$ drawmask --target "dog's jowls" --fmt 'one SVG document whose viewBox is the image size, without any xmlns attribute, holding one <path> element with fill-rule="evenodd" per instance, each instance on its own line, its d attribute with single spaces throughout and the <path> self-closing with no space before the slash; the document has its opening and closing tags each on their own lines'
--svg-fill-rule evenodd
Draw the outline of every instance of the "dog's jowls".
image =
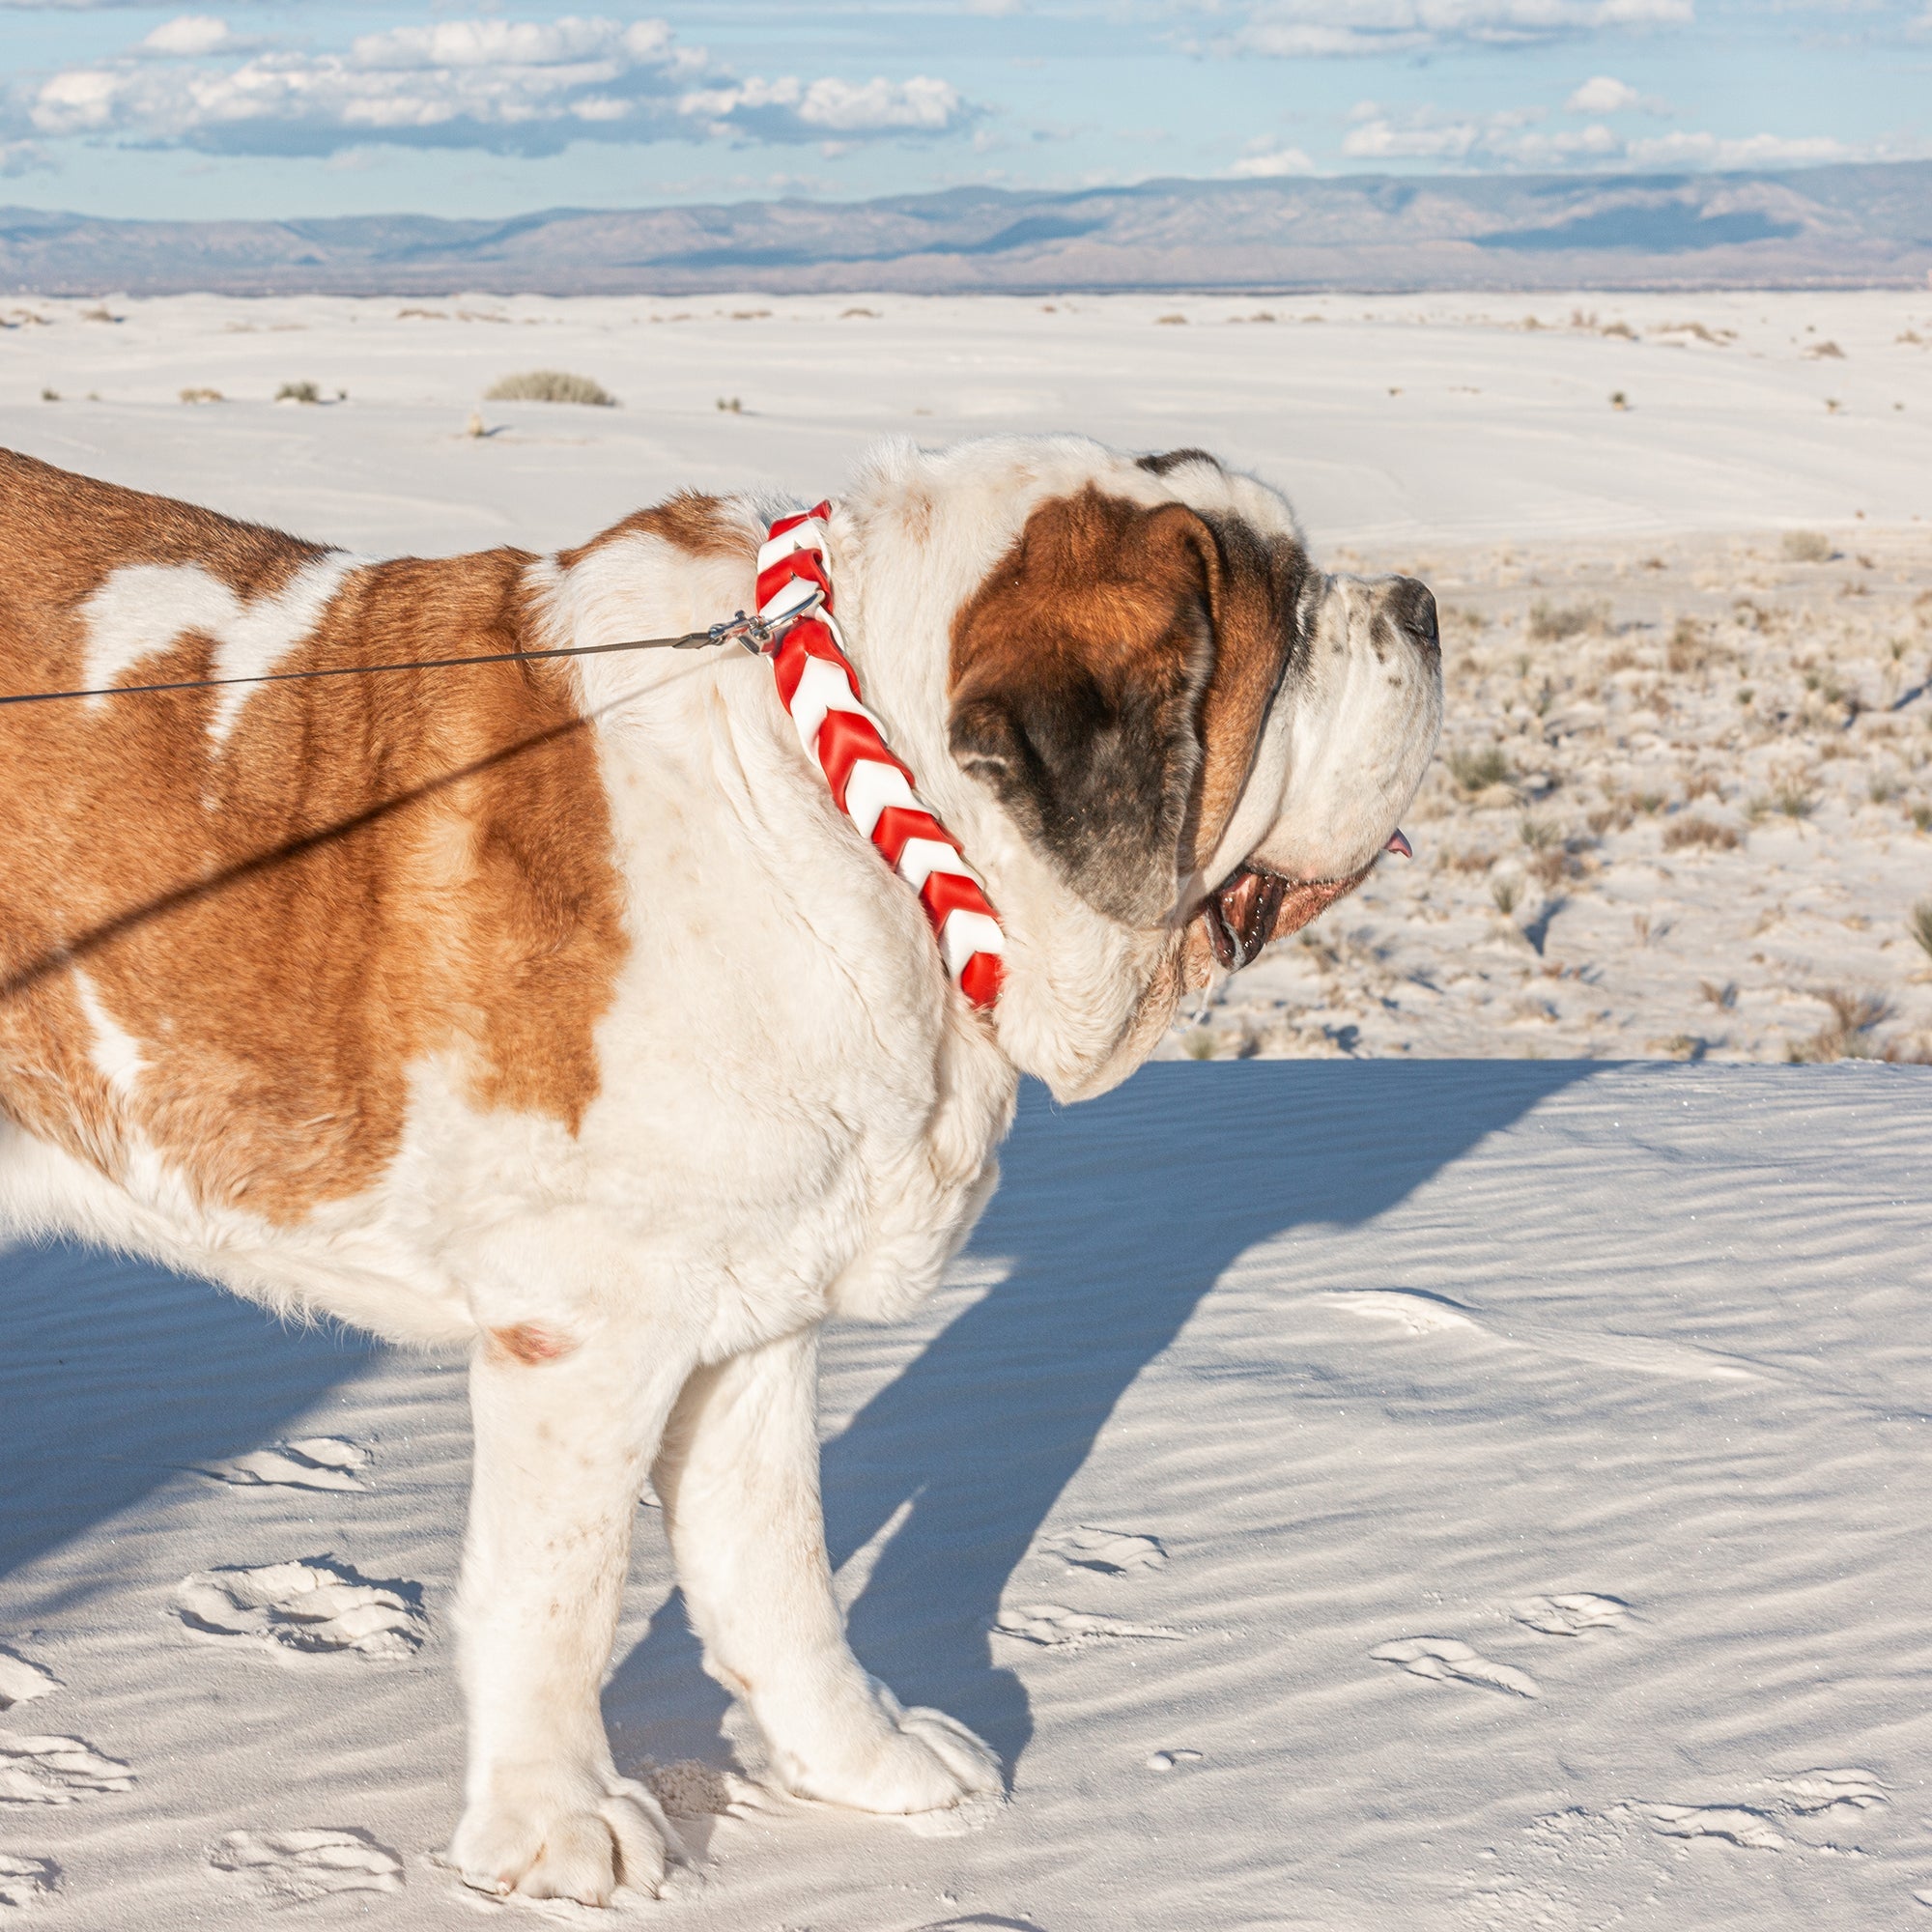
<svg viewBox="0 0 1932 1932">
<path fill-rule="evenodd" d="M 611 656 L 0 708 L 0 1222 L 129 1246 L 269 1302 L 471 1352 L 475 1483 L 457 1610 L 471 1761 L 451 1859 L 478 1886 L 595 1901 L 661 1881 L 671 1834 L 651 1797 L 613 1765 L 598 1712 L 638 1494 L 653 1479 L 706 1665 L 756 1717 L 772 1776 L 799 1793 L 881 1813 L 922 1812 L 1000 1788 L 1000 1766 L 962 1725 L 897 1705 L 849 1652 L 832 1590 L 816 1494 L 815 1331 L 828 1312 L 887 1319 L 930 1290 L 989 1195 L 1021 1071 L 1077 1098 L 1121 1080 L 1154 1047 L 1185 991 L 1337 896 L 1377 860 L 1431 754 L 1441 707 L 1434 606 L 1420 584 L 1317 572 L 1280 497 L 1196 451 L 1136 461 L 1072 439 L 882 449 L 835 501 L 832 566 L 845 637 L 868 704 L 983 878 L 1008 928 L 1005 990 L 986 1018 L 949 986 L 919 903 L 838 810 L 780 708 L 769 667 L 743 654 Z M 563 554 L 370 561 L 0 454 L 0 689 L 25 691 L 440 657 L 683 633 L 746 607 L 769 502 L 680 495 Z"/>
</svg>

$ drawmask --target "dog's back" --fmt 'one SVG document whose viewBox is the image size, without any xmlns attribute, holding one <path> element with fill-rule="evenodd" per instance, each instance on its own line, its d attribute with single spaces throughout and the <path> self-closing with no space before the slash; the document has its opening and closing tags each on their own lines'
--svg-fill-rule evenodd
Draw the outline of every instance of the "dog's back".
<svg viewBox="0 0 1932 1932">
<path fill-rule="evenodd" d="M 411 1065 L 441 1053 L 462 1064 L 474 1101 L 578 1120 L 599 1079 L 589 1038 L 624 952 L 607 803 L 569 671 L 551 664 L 507 665 L 0 706 L 0 1109 L 31 1133 L 112 1173 L 151 1156 L 206 1204 L 287 1223 L 367 1185 L 398 1145 Z M 0 692 L 26 693 L 308 669 L 383 658 L 413 661 L 524 647 L 528 639 L 523 552 L 377 563 L 0 451 Z"/>
</svg>

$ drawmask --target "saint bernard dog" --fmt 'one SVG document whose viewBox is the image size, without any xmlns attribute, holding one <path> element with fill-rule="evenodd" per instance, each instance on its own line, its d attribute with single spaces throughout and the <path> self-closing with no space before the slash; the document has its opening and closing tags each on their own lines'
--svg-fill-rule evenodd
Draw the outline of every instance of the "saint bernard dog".
<svg viewBox="0 0 1932 1932">
<path fill-rule="evenodd" d="M 770 664 L 737 648 L 562 657 L 0 706 L 0 1229 L 70 1235 L 144 1254 L 280 1309 L 470 1354 L 474 1484 L 456 1610 L 470 1761 L 448 1862 L 481 1889 L 597 1904 L 660 1888 L 676 1840 L 652 1794 L 614 1765 L 598 1706 L 639 1494 L 653 1483 L 707 1669 L 755 1716 L 774 1784 L 884 1815 L 926 1812 L 1002 1789 L 1002 1765 L 959 1721 L 895 1702 L 847 1647 L 822 1534 L 814 1409 L 817 1333 L 827 1316 L 890 1320 L 932 1289 L 989 1197 L 1023 1072 L 1070 1101 L 1111 1089 L 1151 1054 L 1184 998 L 1350 890 L 1391 845 L 1437 738 L 1442 691 L 1435 603 L 1421 582 L 1319 571 L 1282 497 L 1195 449 L 1137 458 L 1068 437 L 877 449 L 829 512 L 824 558 L 866 706 L 982 883 L 1005 931 L 997 999 L 976 1005 L 952 981 L 921 900 L 845 816 L 784 709 Z M 781 501 L 682 493 L 562 552 L 373 560 L 0 452 L 0 696 L 570 648 L 693 632 L 754 604 L 755 557 Z"/>
</svg>

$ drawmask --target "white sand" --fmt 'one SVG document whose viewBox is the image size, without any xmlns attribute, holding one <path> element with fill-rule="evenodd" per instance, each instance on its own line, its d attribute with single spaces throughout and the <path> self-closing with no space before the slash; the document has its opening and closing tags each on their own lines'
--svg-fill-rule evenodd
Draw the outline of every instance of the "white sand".
<svg viewBox="0 0 1932 1932">
<path fill-rule="evenodd" d="M 1654 1932 L 1899 1927 L 1932 1881 L 1932 1613 L 1922 1585 L 1932 1486 L 1925 1305 L 1932 1145 L 1922 1069 L 1379 1064 L 1157 1065 L 1112 1098 L 1062 1114 L 1029 1101 L 997 1200 L 951 1287 L 915 1324 L 838 1337 L 826 1378 L 830 1532 L 860 1655 L 909 1697 L 945 1704 L 990 1738 L 1014 1769 L 1011 1802 L 979 1831 L 946 1837 L 801 1805 L 691 1828 L 706 1863 L 644 1917 L 662 1926 L 882 1932 L 964 1924 L 1065 1932 L 1624 1927 Z M 14 1254 L 6 1264 L 9 1347 L 0 1363 L 0 1444 L 9 1472 L 0 1639 L 61 1685 L 0 1715 L 11 1732 L 83 1742 L 95 1774 L 0 1770 L 0 1846 L 60 1869 L 49 1927 L 260 1927 L 265 1886 L 358 1888 L 286 1922 L 465 1926 L 479 1909 L 430 1859 L 451 1826 L 461 1759 L 448 1617 L 465 1483 L 461 1371 L 292 1333 L 213 1292 L 96 1258 Z M 755 1751 L 702 1676 L 646 1509 L 609 1713 L 621 1762 L 756 1767 Z M 292 1649 L 188 1630 L 177 1592 L 191 1575 L 321 1559 L 426 1613 L 423 1645 Z M 222 1483 L 193 1472 L 255 1448 L 321 1435 L 370 1449 L 361 1494 Z"/>
<path fill-rule="evenodd" d="M 398 303 L 156 301 L 98 323 L 58 302 L 0 335 L 0 440 L 65 464 L 380 551 L 569 540 L 679 482 L 828 489 L 871 436 L 1069 426 L 1140 447 L 1202 441 L 1288 486 L 1324 553 L 1429 568 L 1450 615 L 1451 748 L 1503 753 L 1507 781 L 1472 796 L 1435 777 L 1410 827 L 1423 856 L 1251 971 L 1178 1051 L 1551 1054 L 1549 1063 L 1157 1065 L 1107 1101 L 1058 1114 L 1030 1094 L 997 1201 L 945 1294 L 913 1325 L 838 1337 L 826 1378 L 829 1520 L 860 1654 L 908 1698 L 950 1707 L 1008 1758 L 1012 1801 L 980 1830 L 950 1837 L 804 1806 L 692 1823 L 695 1867 L 646 1923 L 800 1932 L 1559 1928 L 1891 1928 L 1932 1902 L 1927 1282 L 1930 1076 L 1918 1067 L 1586 1066 L 1564 1053 L 1786 1055 L 1832 1016 L 1804 987 L 1868 992 L 1895 1009 L 1837 1045 L 1911 1051 L 1931 1015 L 1903 914 L 1932 888 L 1925 700 L 1874 716 L 1922 678 L 1932 419 L 1924 299 L 1789 296 L 1591 301 L 1643 339 L 1511 326 L 1569 301 L 1271 302 L 1327 324 L 1223 325 L 1250 302 L 737 301 L 651 327 L 645 303 L 445 303 L 446 318 L 397 320 Z M 0 1258 L 0 1900 L 52 1927 L 464 1926 L 487 1910 L 431 1862 L 453 1821 L 461 1749 L 448 1622 L 467 1450 L 459 1368 L 285 1330 L 213 1291 L 88 1254 Z M 663 1784 L 689 1810 L 757 1756 L 698 1667 L 647 1510 L 608 1711 L 622 1763 L 684 1767 Z M 488 381 L 534 365 L 582 369 L 625 397 L 621 412 L 485 407 L 495 437 L 461 435 Z M 1611 606 L 1570 637 L 1522 641 L 1536 601 Z M 1663 845 L 1687 811 L 1740 832 L 1736 848 Z M 1837 560 L 1785 564 L 1778 530 L 1822 529 Z M 271 406 L 279 381 L 348 387 L 345 406 Z M 1692 318 L 1738 340 L 1673 347 L 1655 325 Z M 1752 807 L 1786 783 L 1816 792 L 1808 819 Z M 181 406 L 186 384 L 239 400 Z"/>
</svg>

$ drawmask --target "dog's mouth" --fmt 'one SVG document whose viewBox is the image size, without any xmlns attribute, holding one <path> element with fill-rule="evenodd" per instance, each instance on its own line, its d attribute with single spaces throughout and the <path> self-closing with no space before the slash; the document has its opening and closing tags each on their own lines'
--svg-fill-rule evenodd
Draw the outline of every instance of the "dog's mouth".
<svg viewBox="0 0 1932 1932">
<path fill-rule="evenodd" d="M 1361 883 L 1378 861 L 1372 859 L 1369 866 L 1341 880 L 1293 881 L 1260 867 L 1243 866 L 1206 899 L 1201 911 L 1215 956 L 1225 971 L 1237 971 L 1249 964 L 1270 941 L 1294 933 Z M 1407 840 L 1398 828 L 1382 849 L 1413 856 Z"/>
</svg>

